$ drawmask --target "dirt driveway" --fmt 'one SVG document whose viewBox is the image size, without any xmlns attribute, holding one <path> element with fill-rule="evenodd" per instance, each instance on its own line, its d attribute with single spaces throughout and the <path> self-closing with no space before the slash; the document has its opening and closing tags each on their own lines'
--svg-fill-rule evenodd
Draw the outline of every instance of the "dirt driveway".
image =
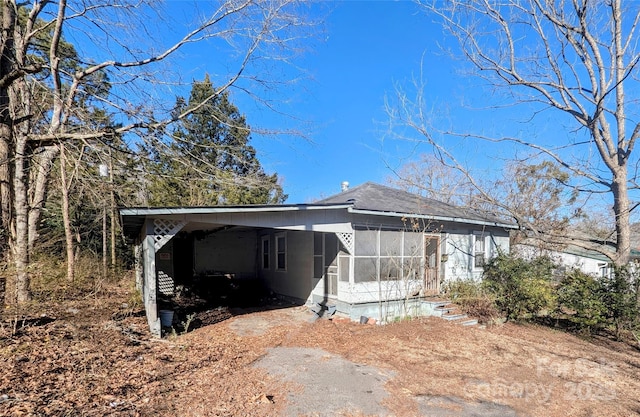
<svg viewBox="0 0 640 417">
<path fill-rule="evenodd" d="M 250 416 L 254 417 L 325 416 L 567 416 L 626 416 L 639 414 L 640 354 L 635 347 L 604 339 L 587 341 L 549 328 L 508 324 L 490 329 L 466 328 L 436 318 L 406 321 L 384 326 L 362 325 L 346 321 L 310 320 L 312 316 L 303 306 L 265 311 L 230 311 L 223 321 L 159 341 L 148 336 L 144 316 L 127 305 L 130 293 L 111 289 L 100 298 L 36 306 L 14 334 L 9 320 L 0 324 L 0 415 L 165 416 Z"/>
<path fill-rule="evenodd" d="M 640 404 L 630 387 L 640 388 L 637 371 L 640 361 L 638 351 L 624 344 L 603 340 L 589 342 L 568 334 L 542 327 L 509 324 L 489 329 L 464 327 L 433 318 L 403 322 L 385 326 L 369 326 L 338 320 L 313 322 L 313 315 L 302 308 L 236 317 L 227 324 L 232 331 L 245 328 L 259 329 L 254 337 L 266 336 L 285 325 L 288 329 L 276 347 L 269 347 L 253 367 L 266 370 L 271 377 L 289 384 L 283 416 L 375 415 L 470 416 L 504 416 L 603 415 L 628 415 L 640 409 Z"/>
</svg>

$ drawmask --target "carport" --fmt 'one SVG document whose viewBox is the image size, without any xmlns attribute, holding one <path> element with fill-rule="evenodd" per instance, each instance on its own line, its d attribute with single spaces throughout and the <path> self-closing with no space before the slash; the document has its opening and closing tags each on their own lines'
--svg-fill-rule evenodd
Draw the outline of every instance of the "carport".
<svg viewBox="0 0 640 417">
<path fill-rule="evenodd" d="M 349 247 L 353 240 L 353 230 L 348 218 L 347 209 L 351 204 L 323 205 L 299 205 L 257 206 L 231 206 L 180 208 L 124 208 L 120 210 L 125 235 L 135 243 L 136 284 L 143 297 L 148 323 L 152 333 L 160 337 L 159 299 L 173 296 L 177 284 L 192 276 L 208 277 L 213 280 L 228 276 L 236 279 L 258 280 L 275 293 L 303 303 L 309 299 L 319 281 L 313 279 L 314 257 L 314 241 L 326 234 L 334 235 L 341 242 L 340 247 Z"/>
</svg>

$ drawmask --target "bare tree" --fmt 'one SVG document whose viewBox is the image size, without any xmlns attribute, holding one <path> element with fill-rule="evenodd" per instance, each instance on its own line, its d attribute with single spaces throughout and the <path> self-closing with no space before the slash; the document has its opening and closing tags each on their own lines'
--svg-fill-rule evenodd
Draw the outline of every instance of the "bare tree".
<svg viewBox="0 0 640 417">
<path fill-rule="evenodd" d="M 414 100 L 400 93 L 400 104 L 391 114 L 396 121 L 413 127 L 450 165 L 467 174 L 469 179 L 477 185 L 468 168 L 455 158 L 455 153 L 442 138 L 455 138 L 466 141 L 479 140 L 486 143 L 509 144 L 525 148 L 527 153 L 556 164 L 571 176 L 572 181 L 565 185 L 585 195 L 607 194 L 612 202 L 615 227 L 615 251 L 588 241 L 573 240 L 561 232 L 552 237 L 557 240 L 599 250 L 619 265 L 628 263 L 630 252 L 630 215 L 636 205 L 631 201 L 637 189 L 638 159 L 633 151 L 640 132 L 636 95 L 639 86 L 636 67 L 640 58 L 636 29 L 640 16 L 634 3 L 628 3 L 629 10 L 625 10 L 621 0 L 608 1 L 578 0 L 571 1 L 511 0 L 499 2 L 489 0 L 453 1 L 418 1 L 426 11 L 437 17 L 458 42 L 461 53 L 472 68 L 473 72 L 497 91 L 504 88 L 512 104 L 526 106 L 532 119 L 549 110 L 565 117 L 573 127 L 567 128 L 567 139 L 544 142 L 522 137 L 487 135 L 483 132 L 461 132 L 450 129 L 437 129 L 432 126 L 426 112 L 424 96 L 420 95 Z M 536 233 L 535 225 L 511 210 L 512 214 L 522 227 Z M 501 201 L 495 201 L 502 209 L 509 210 L 508 205 Z M 489 192 L 479 187 L 484 196 L 491 197 Z"/>
<path fill-rule="evenodd" d="M 177 24 L 164 14 L 160 2 L 133 1 L 127 0 L 115 3 L 110 1 L 33 0 L 29 6 L 12 0 L 3 0 L 0 4 L 2 35 L 0 42 L 0 202 L 2 225 L 8 233 L 11 260 L 15 270 L 14 291 L 6 300 L 27 301 L 30 297 L 28 267 L 46 194 L 49 174 L 63 142 L 97 141 L 107 143 L 118 135 L 130 135 L 131 140 L 144 140 L 149 131 L 158 130 L 186 116 L 192 109 L 180 114 L 171 114 L 163 100 L 162 85 L 174 82 L 163 62 L 173 59 L 179 52 L 197 42 L 205 47 L 214 61 L 225 63 L 218 67 L 218 88 L 211 98 L 234 86 L 253 93 L 269 83 L 259 62 L 287 61 L 296 51 L 295 42 L 307 22 L 299 13 L 301 9 L 293 0 L 231 0 L 215 2 L 209 11 L 193 9 L 194 20 L 191 28 Z M 94 124 L 91 118 L 98 111 L 117 115 L 118 125 Z M 184 33 L 176 33 L 184 27 Z"/>
<path fill-rule="evenodd" d="M 398 170 L 394 171 L 394 177 L 388 179 L 389 183 L 406 191 L 447 203 L 463 207 L 476 207 L 480 202 L 477 190 L 463 173 L 448 165 L 433 154 L 421 154 L 418 160 L 409 162 L 401 166 Z"/>
</svg>

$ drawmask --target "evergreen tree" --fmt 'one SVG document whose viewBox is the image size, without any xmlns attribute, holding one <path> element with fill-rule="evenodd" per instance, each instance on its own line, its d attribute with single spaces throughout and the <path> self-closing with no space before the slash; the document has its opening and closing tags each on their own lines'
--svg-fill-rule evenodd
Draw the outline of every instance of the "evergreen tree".
<svg viewBox="0 0 640 417">
<path fill-rule="evenodd" d="M 249 144 L 251 131 L 244 117 L 230 100 L 227 92 L 217 92 L 207 75 L 203 81 L 194 81 L 188 101 L 181 97 L 177 98 L 174 113 L 176 117 L 192 110 L 189 115 L 182 118 L 173 131 L 168 132 L 171 139 L 167 142 L 160 139 L 155 141 L 155 147 L 145 149 L 150 157 L 149 176 L 147 183 L 148 202 L 149 206 L 189 206 L 208 205 L 275 204 L 283 202 L 286 198 L 275 174 L 266 174 L 256 156 L 256 150 Z"/>
</svg>

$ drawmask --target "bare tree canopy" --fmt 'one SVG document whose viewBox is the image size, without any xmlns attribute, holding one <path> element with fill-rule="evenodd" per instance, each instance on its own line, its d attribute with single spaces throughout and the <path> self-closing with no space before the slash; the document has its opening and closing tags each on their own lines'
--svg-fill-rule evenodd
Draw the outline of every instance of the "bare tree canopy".
<svg viewBox="0 0 640 417">
<path fill-rule="evenodd" d="M 636 206 L 638 157 L 633 153 L 640 131 L 637 97 L 640 90 L 637 67 L 639 57 L 637 27 L 639 16 L 637 3 L 614 0 L 606 2 L 589 0 L 563 1 L 502 1 L 478 0 L 474 1 L 419 1 L 420 5 L 429 13 L 436 16 L 457 42 L 460 53 L 471 66 L 473 74 L 493 88 L 494 92 L 505 92 L 493 117 L 502 117 L 496 124 L 501 124 L 505 101 L 529 113 L 531 121 L 550 111 L 560 120 L 565 117 L 564 127 L 560 122 L 550 137 L 542 138 L 460 131 L 455 128 L 439 128 L 432 122 L 422 92 L 414 100 L 401 93 L 398 106 L 390 112 L 396 123 L 411 126 L 424 142 L 428 143 L 447 164 L 470 175 L 470 169 L 455 157 L 455 151 L 447 143 L 448 139 L 468 143 L 475 140 L 523 148 L 520 152 L 536 159 L 551 162 L 569 175 L 570 180 L 563 185 L 584 195 L 605 194 L 613 207 L 616 245 L 614 254 L 603 247 L 594 247 L 588 242 L 580 242 L 584 246 L 600 249 L 620 265 L 628 262 L 630 251 L 630 214 Z M 524 227 L 536 231 L 530 221 L 512 210 L 511 215 Z M 559 234 L 556 238 L 577 243 Z M 487 189 L 482 194 L 490 197 Z"/>
<path fill-rule="evenodd" d="M 0 5 L 2 35 L 0 42 L 0 211 L 5 240 L 15 273 L 15 296 L 9 296 L 21 302 L 30 298 L 28 267 L 47 190 L 49 173 L 63 142 L 84 143 L 91 147 L 110 145 L 115 139 L 127 135 L 129 143 L 152 137 L 170 124 L 185 117 L 198 108 L 186 108 L 184 112 L 172 113 L 174 95 L 171 88 L 180 88 L 182 81 L 171 67 L 197 43 L 207 58 L 203 66 L 210 70 L 216 89 L 202 101 L 202 106 L 233 86 L 259 100 L 260 93 L 288 81 L 279 65 L 288 63 L 299 51 L 299 41 L 313 24 L 303 16 L 304 4 L 287 0 L 233 0 L 210 2 L 181 3 L 181 13 L 166 9 L 163 3 L 156 1 L 132 1 L 34 0 L 27 3 L 5 0 Z"/>
</svg>

